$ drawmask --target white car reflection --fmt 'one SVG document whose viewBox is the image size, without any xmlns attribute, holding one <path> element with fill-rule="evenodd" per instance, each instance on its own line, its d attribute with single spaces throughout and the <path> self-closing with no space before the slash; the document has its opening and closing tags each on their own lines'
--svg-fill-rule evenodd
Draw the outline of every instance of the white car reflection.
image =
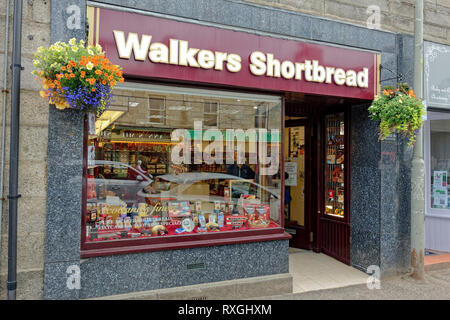
<svg viewBox="0 0 450 320">
<path fill-rule="evenodd" d="M 143 174 L 131 166 L 121 162 L 101 160 L 96 160 L 88 167 L 94 169 L 94 179 L 96 188 L 97 198 L 101 199 L 107 196 L 115 196 L 126 202 L 135 202 L 139 200 L 137 196 L 141 193 L 143 189 L 150 185 L 153 181 L 153 177 L 150 175 Z M 88 177 L 88 181 L 92 179 Z"/>
<path fill-rule="evenodd" d="M 242 194 L 247 195 L 254 195 L 264 203 L 269 203 L 271 199 L 280 199 L 279 189 L 270 189 L 251 180 L 243 179 L 239 177 L 227 174 L 219 173 L 195 172 L 163 175 L 156 177 L 154 181 L 148 186 L 138 192 L 139 196 L 151 201 L 210 201 L 224 201 L 224 195 L 214 195 L 210 193 L 210 180 L 217 180 L 221 182 L 223 186 L 228 187 L 231 193 L 228 201 L 236 202 Z"/>
</svg>

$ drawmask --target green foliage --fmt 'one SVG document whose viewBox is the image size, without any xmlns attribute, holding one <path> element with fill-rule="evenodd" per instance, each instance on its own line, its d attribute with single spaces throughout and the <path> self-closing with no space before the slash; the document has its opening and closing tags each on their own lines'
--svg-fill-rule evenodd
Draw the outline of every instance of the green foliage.
<svg viewBox="0 0 450 320">
<path fill-rule="evenodd" d="M 417 132 L 423 124 L 423 117 L 425 113 L 424 107 L 421 100 L 417 99 L 413 91 L 409 88 L 408 84 L 398 84 L 397 88 L 390 86 L 383 87 L 382 94 L 376 96 L 368 110 L 370 114 L 369 117 L 373 120 L 380 121 L 380 126 L 379 139 L 383 140 L 388 136 L 395 131 L 400 132 L 409 137 L 409 146 L 414 145 Z"/>
</svg>

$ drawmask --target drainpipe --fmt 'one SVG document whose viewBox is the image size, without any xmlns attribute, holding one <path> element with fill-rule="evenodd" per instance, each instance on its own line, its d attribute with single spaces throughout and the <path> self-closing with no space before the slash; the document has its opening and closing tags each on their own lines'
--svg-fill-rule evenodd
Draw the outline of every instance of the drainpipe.
<svg viewBox="0 0 450 320">
<path fill-rule="evenodd" d="M 17 276 L 17 205 L 19 196 L 18 193 L 18 177 L 19 139 L 20 94 L 20 79 L 22 67 L 21 64 L 21 44 L 22 22 L 22 0 L 14 0 L 13 29 L 12 73 L 11 117 L 10 132 L 10 161 L 9 184 L 9 217 L 8 240 L 8 270 L 7 293 L 8 300 L 16 300 Z"/>
<path fill-rule="evenodd" d="M 0 176 L 0 254 L 1 252 L 1 239 L 2 227 L 3 205 L 5 200 L 3 191 L 4 187 L 4 176 L 5 154 L 5 146 L 6 124 L 6 114 L 7 96 L 8 92 L 7 87 L 8 67 L 9 35 L 9 28 L 10 0 L 6 0 L 6 15 L 5 30 L 4 53 L 4 61 L 3 80 L 2 97 L 3 95 L 2 106 L 2 119 L 1 134 L 2 138 L 1 145 L 1 153 Z"/>
<path fill-rule="evenodd" d="M 411 176 L 411 264 L 412 272 L 411 276 L 417 279 L 424 279 L 424 241 L 425 207 L 425 187 L 423 149 L 423 130 L 421 127 L 417 134 L 412 163 Z M 417 98 L 423 99 L 423 6 L 423 0 L 415 0 L 414 40 L 414 88 Z"/>
</svg>

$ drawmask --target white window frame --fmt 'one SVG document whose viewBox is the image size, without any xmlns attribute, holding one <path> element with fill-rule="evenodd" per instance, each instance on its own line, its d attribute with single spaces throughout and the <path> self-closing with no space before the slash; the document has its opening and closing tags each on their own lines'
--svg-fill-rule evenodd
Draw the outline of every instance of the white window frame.
<svg viewBox="0 0 450 320">
<path fill-rule="evenodd" d="M 450 113 L 446 112 L 435 112 L 427 111 L 427 119 L 424 123 L 424 150 L 425 172 L 425 199 L 426 203 L 425 208 L 425 214 L 426 216 L 442 218 L 450 219 L 450 209 L 432 208 L 431 205 L 431 139 L 431 125 L 430 121 L 435 120 L 450 120 Z"/>
</svg>

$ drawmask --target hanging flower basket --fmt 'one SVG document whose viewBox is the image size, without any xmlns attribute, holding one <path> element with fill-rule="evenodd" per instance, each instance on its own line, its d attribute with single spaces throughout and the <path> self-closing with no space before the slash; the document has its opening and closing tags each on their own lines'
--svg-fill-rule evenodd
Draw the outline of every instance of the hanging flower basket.
<svg viewBox="0 0 450 320">
<path fill-rule="evenodd" d="M 380 122 L 379 129 L 379 139 L 383 140 L 395 131 L 400 132 L 409 137 L 408 145 L 414 145 L 417 132 L 423 124 L 423 117 L 425 113 L 424 107 L 421 100 L 417 99 L 413 91 L 409 88 L 408 84 L 398 84 L 397 88 L 390 86 L 383 87 L 381 95 L 376 96 L 369 108 L 370 118 Z"/>
<path fill-rule="evenodd" d="M 78 43 L 74 38 L 67 43 L 61 42 L 57 42 L 48 48 L 39 47 L 35 55 L 35 59 L 32 63 L 36 69 L 32 73 L 40 78 L 43 88 L 40 92 L 41 97 L 48 99 L 49 103 L 62 110 L 67 108 L 79 110 L 84 113 L 96 113 L 99 117 L 110 105 L 112 96 L 111 91 L 118 82 L 123 82 L 122 72 L 120 67 L 112 64 L 106 57 L 100 45 L 94 46 L 85 46 L 85 42 L 81 39 Z"/>
</svg>

